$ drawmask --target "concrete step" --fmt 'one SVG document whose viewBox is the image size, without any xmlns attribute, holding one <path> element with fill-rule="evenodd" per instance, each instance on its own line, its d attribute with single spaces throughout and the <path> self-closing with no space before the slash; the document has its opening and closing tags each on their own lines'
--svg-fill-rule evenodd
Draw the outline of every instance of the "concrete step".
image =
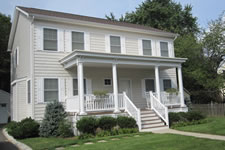
<svg viewBox="0 0 225 150">
<path fill-rule="evenodd" d="M 151 124 L 158 123 L 162 123 L 162 120 L 160 119 L 155 119 L 153 120 L 146 120 L 142 121 L 142 124 Z"/>
<path fill-rule="evenodd" d="M 143 117 L 142 116 L 141 121 L 152 120 L 161 119 L 157 116 L 153 116 L 151 117 Z"/>
<path fill-rule="evenodd" d="M 141 114 L 141 118 L 152 117 L 158 116 L 154 113 L 148 113 L 146 114 Z"/>
<path fill-rule="evenodd" d="M 144 114 L 155 114 L 155 112 L 150 110 L 148 111 L 141 111 L 141 115 Z"/>
<path fill-rule="evenodd" d="M 144 124 L 143 123 L 142 128 L 150 128 L 155 127 L 164 126 L 165 125 L 162 121 L 161 123 L 156 123 L 148 124 Z"/>
<path fill-rule="evenodd" d="M 161 126 L 149 128 L 145 128 L 141 129 L 141 132 L 149 132 L 159 130 L 169 129 L 169 127 L 164 125 L 165 126 Z"/>
</svg>

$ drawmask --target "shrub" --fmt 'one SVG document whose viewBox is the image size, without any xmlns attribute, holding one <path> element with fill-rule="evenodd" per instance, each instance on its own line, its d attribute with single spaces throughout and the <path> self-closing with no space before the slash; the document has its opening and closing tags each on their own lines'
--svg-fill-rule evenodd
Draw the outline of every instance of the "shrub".
<svg viewBox="0 0 225 150">
<path fill-rule="evenodd" d="M 116 127 L 117 122 L 115 118 L 108 116 L 105 116 L 101 117 L 98 121 L 98 127 L 99 127 L 104 130 L 111 130 L 115 125 Z"/>
<path fill-rule="evenodd" d="M 107 130 L 105 131 L 106 130 L 102 130 L 95 135 L 98 137 L 100 137 L 111 136 L 111 132 Z"/>
<path fill-rule="evenodd" d="M 60 131 L 58 131 L 61 137 L 71 137 L 75 134 L 73 134 L 73 130 L 72 123 L 65 119 L 64 120 L 60 122 L 58 130 Z"/>
<path fill-rule="evenodd" d="M 103 97 L 107 95 L 108 91 L 95 91 L 92 93 L 96 96 Z"/>
<path fill-rule="evenodd" d="M 137 127 L 135 119 L 131 117 L 122 116 L 118 116 L 117 119 L 117 123 L 120 128 L 136 128 Z"/>
<path fill-rule="evenodd" d="M 78 135 L 78 139 L 85 139 L 94 138 L 94 135 L 93 134 L 89 134 L 85 133 L 86 134 L 83 134 L 79 136 Z"/>
<path fill-rule="evenodd" d="M 182 127 L 192 125 L 196 125 L 206 123 L 209 121 L 205 119 L 201 119 L 203 120 L 195 120 L 188 122 L 182 122 L 184 121 L 178 122 L 173 124 L 172 128 Z"/>
<path fill-rule="evenodd" d="M 55 101 L 55 102 L 47 104 L 45 112 L 45 115 L 40 127 L 40 136 L 45 137 L 55 136 L 59 136 L 60 135 L 59 130 L 59 126 L 60 122 L 64 120 L 66 117 L 66 113 L 65 113 L 63 105 L 60 103 Z"/>
<path fill-rule="evenodd" d="M 19 139 L 29 138 L 34 137 L 38 137 L 39 135 L 39 124 L 34 120 L 30 118 L 26 118 L 24 119 L 20 122 L 12 122 L 8 125 L 6 127 L 8 131 L 8 133 L 14 137 L 14 138 Z"/>
<path fill-rule="evenodd" d="M 81 118 L 81 119 L 77 121 L 76 126 L 79 131 L 83 133 L 89 134 L 93 134 L 94 135 L 96 130 L 98 126 L 97 119 L 93 117 L 85 117 Z"/>
<path fill-rule="evenodd" d="M 200 112 L 195 111 L 191 111 L 187 113 L 187 116 L 186 116 L 189 121 L 197 120 L 201 120 L 206 118 L 206 116 L 205 116 Z"/>
</svg>

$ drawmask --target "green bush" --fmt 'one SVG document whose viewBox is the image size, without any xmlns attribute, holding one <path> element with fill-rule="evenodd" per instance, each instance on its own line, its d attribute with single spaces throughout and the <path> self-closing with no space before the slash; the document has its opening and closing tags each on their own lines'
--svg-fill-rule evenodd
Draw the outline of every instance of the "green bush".
<svg viewBox="0 0 225 150">
<path fill-rule="evenodd" d="M 107 130 L 102 130 L 95 135 L 98 137 L 100 137 L 111 136 L 111 132 Z"/>
<path fill-rule="evenodd" d="M 29 138 L 34 137 L 38 137 L 39 135 L 39 123 L 38 123 L 34 120 L 30 118 L 26 118 L 24 119 L 20 122 L 14 122 L 8 123 L 10 124 L 6 126 L 8 133 L 14 137 L 14 138 L 19 139 Z"/>
<path fill-rule="evenodd" d="M 115 125 L 116 127 L 117 122 L 115 118 L 108 116 L 105 116 L 101 117 L 98 121 L 98 127 L 99 127 L 104 130 L 111 130 Z"/>
<path fill-rule="evenodd" d="M 98 123 L 96 118 L 92 117 L 85 117 L 81 118 L 81 119 L 77 121 L 76 126 L 77 128 L 81 133 L 92 134 L 94 135 L 96 130 L 98 126 Z"/>
<path fill-rule="evenodd" d="M 61 103 L 54 101 L 56 102 L 50 103 L 48 103 L 46 107 L 44 118 L 41 124 L 40 129 L 40 136 L 44 137 L 48 137 L 53 136 L 53 137 L 60 136 L 59 130 L 59 126 L 60 122 L 64 120 L 66 117 L 67 116 L 64 109 L 63 105 Z"/>
<path fill-rule="evenodd" d="M 121 128 L 136 128 L 137 126 L 135 119 L 131 117 L 122 116 L 118 116 L 117 119 L 117 125 Z"/>
<path fill-rule="evenodd" d="M 59 125 L 58 131 L 61 137 L 70 137 L 74 136 L 73 131 L 72 123 L 65 119 L 66 120 L 61 121 Z"/>
<path fill-rule="evenodd" d="M 95 135 L 91 134 L 83 133 L 85 134 L 80 134 L 82 135 L 78 136 L 78 139 L 82 139 L 80 140 L 85 139 L 94 138 L 94 136 Z"/>
<path fill-rule="evenodd" d="M 199 120 L 204 119 L 207 117 L 200 112 L 195 111 L 191 111 L 187 113 L 187 116 L 186 116 L 189 121 Z"/>
<path fill-rule="evenodd" d="M 183 122 L 183 121 L 172 124 L 174 125 L 170 128 L 184 127 L 184 126 L 195 125 L 206 123 L 209 121 L 205 119 L 201 119 L 203 120 L 195 120 L 188 122 Z"/>
</svg>

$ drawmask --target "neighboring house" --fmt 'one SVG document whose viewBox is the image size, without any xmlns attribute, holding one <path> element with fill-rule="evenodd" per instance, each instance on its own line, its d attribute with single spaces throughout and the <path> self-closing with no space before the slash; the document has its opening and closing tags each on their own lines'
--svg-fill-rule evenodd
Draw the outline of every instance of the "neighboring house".
<svg viewBox="0 0 225 150">
<path fill-rule="evenodd" d="M 10 94 L 8 92 L 1 90 L 0 91 L 0 124 L 4 124 L 8 122 L 8 119 L 10 115 Z"/>
<path fill-rule="evenodd" d="M 76 119 L 83 115 L 98 114 L 129 115 L 135 118 L 140 130 L 152 130 L 161 127 L 168 128 L 168 111 L 183 111 L 188 111 L 184 101 L 182 74 L 182 63 L 187 60 L 184 58 L 175 58 L 173 41 L 178 35 L 149 27 L 97 18 L 32 8 L 20 7 L 16 7 L 9 41 L 8 49 L 11 53 L 12 64 L 11 69 L 12 73 L 11 75 L 12 109 L 12 119 L 18 121 L 26 117 L 31 117 L 37 120 L 42 120 L 44 115 L 46 104 L 55 100 L 62 102 L 66 110 Z M 92 94 L 96 91 L 108 91 L 107 96 L 99 97 Z M 164 92 L 171 88 L 179 89 L 177 93 L 171 94 Z M 178 75 L 175 74 L 177 69 Z M 170 106 L 168 110 L 166 106 Z"/>
</svg>

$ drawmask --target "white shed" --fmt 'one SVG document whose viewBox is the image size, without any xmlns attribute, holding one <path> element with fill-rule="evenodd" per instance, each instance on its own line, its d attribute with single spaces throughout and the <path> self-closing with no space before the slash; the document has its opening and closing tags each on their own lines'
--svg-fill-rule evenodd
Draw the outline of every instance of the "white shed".
<svg viewBox="0 0 225 150">
<path fill-rule="evenodd" d="M 0 91 L 0 124 L 4 124 L 8 122 L 8 118 L 10 114 L 10 94 L 8 92 L 1 90 Z"/>
</svg>

